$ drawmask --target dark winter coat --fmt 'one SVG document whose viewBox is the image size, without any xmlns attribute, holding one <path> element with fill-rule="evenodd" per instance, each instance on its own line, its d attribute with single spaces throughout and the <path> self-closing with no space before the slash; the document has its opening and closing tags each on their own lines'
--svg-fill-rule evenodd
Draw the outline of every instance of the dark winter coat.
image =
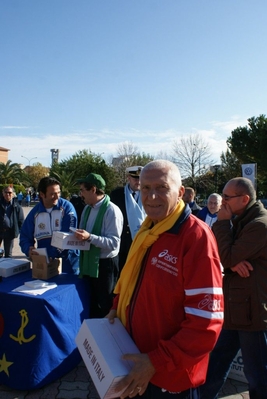
<svg viewBox="0 0 267 399">
<path fill-rule="evenodd" d="M 12 199 L 9 211 L 6 207 L 7 204 L 3 197 L 0 202 L 0 238 L 6 238 L 13 239 L 18 237 L 21 227 L 24 221 L 24 213 L 22 208 L 15 199 Z M 9 226 L 7 225 L 6 221 L 7 215 L 9 219 Z"/>
<path fill-rule="evenodd" d="M 252 331 L 267 330 L 267 211 L 263 206 L 261 202 L 252 201 L 242 215 L 235 217 L 232 221 L 226 220 L 216 221 L 212 228 L 217 240 L 221 262 L 224 268 L 225 275 L 223 281 L 225 308 L 224 328 L 228 329 Z M 245 260 L 249 261 L 253 268 L 248 278 L 241 277 L 237 272 L 233 272 L 231 268 L 240 262 Z"/>
</svg>

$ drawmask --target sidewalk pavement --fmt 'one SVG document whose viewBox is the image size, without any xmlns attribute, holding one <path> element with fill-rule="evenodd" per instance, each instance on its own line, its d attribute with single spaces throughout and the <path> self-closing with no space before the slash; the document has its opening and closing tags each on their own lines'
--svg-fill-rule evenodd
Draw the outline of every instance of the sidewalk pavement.
<svg viewBox="0 0 267 399">
<path fill-rule="evenodd" d="M 99 397 L 86 368 L 82 360 L 81 363 L 69 373 L 61 378 L 48 385 L 47 385 L 40 389 L 25 391 L 16 390 L 0 384 L 0 399 L 99 399 Z M 225 384 L 219 398 L 230 399 L 249 399 L 248 389 L 247 384 L 234 380 L 228 379 Z M 14 258 L 21 258 L 26 256 L 21 252 L 18 242 L 16 238 L 13 252 Z M 31 208 L 23 207 L 25 218 L 31 209 Z"/>
</svg>

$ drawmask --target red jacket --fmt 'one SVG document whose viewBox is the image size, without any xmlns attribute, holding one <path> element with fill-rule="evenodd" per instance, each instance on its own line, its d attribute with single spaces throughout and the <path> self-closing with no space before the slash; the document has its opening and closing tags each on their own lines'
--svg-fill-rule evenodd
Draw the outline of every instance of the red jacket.
<svg viewBox="0 0 267 399">
<path fill-rule="evenodd" d="M 205 382 L 209 353 L 213 349 L 221 329 L 223 321 L 223 310 L 222 279 L 219 259 L 216 242 L 213 234 L 205 223 L 189 214 L 187 209 L 171 230 L 161 235 L 146 254 L 130 305 L 127 311 L 127 329 L 141 353 L 147 353 L 156 371 L 150 382 L 171 392 L 179 392 L 189 388 L 198 386 Z M 115 298 L 114 307 L 119 299 Z"/>
</svg>

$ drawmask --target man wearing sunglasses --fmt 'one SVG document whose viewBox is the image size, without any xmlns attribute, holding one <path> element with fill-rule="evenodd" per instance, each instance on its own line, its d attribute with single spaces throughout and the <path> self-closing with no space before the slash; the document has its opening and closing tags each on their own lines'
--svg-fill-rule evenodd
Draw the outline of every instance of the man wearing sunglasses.
<svg viewBox="0 0 267 399">
<path fill-rule="evenodd" d="M 22 224 L 24 220 L 24 215 L 22 207 L 18 203 L 14 198 L 14 194 L 12 186 L 5 186 L 2 192 L 2 196 L 0 202 L 0 246 L 3 241 L 5 257 L 8 258 L 12 257 L 12 252 L 14 245 L 14 239 L 18 237 Z"/>
<path fill-rule="evenodd" d="M 267 399 L 267 393 L 267 212 L 260 201 L 256 201 L 256 192 L 251 181 L 246 178 L 238 177 L 231 180 L 225 185 L 222 196 L 222 206 L 218 213 L 218 219 L 214 224 L 212 228 L 218 243 L 219 253 L 224 272 L 223 287 L 224 291 L 225 313 L 224 326 L 214 349 L 211 354 L 206 382 L 201 388 L 201 399 L 216 399 L 227 377 L 232 363 L 240 348 L 241 349 L 244 365 L 244 373 L 248 381 L 250 399 Z"/>
</svg>

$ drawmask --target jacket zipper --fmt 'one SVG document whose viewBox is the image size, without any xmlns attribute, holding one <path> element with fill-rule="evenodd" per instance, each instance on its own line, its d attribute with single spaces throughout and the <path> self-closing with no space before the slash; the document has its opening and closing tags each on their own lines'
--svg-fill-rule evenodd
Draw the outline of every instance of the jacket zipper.
<svg viewBox="0 0 267 399">
<path fill-rule="evenodd" d="M 133 316 L 135 304 L 143 278 L 145 272 L 147 260 L 152 247 L 149 247 L 142 261 L 140 270 L 136 285 L 129 305 L 129 332 L 131 337 L 133 338 L 132 333 L 132 323 L 131 323 Z"/>
</svg>

